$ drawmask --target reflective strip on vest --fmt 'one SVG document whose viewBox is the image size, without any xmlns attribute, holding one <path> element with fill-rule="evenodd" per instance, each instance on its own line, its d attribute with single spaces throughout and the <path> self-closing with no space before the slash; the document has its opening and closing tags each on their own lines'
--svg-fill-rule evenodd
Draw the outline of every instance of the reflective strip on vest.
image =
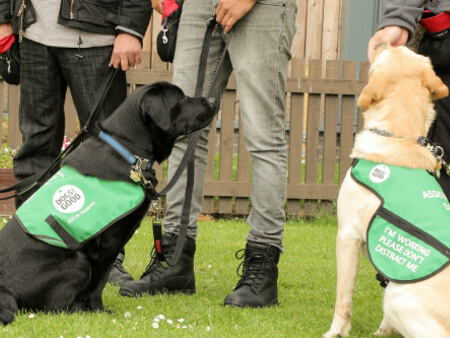
<svg viewBox="0 0 450 338">
<path fill-rule="evenodd" d="M 376 212 L 369 225 L 367 232 L 367 246 L 370 260 L 380 274 L 389 280 L 401 283 L 418 281 L 431 277 L 449 264 L 450 250 L 450 204 L 442 189 L 434 177 L 425 170 L 407 168 L 371 162 L 360 159 L 351 169 L 352 178 L 358 183 L 364 186 L 376 194 L 381 201 L 381 205 Z"/>
<path fill-rule="evenodd" d="M 90 176 L 84 176 L 71 167 L 64 166 L 53 176 L 17 210 L 15 215 L 26 232 L 49 244 L 63 248 L 74 249 L 67 238 L 76 244 L 81 244 L 99 234 L 119 219 L 127 215 L 142 204 L 145 195 L 143 189 L 140 185 L 126 182 L 105 180 Z M 51 226 L 49 220 L 58 225 L 57 229 Z"/>
</svg>

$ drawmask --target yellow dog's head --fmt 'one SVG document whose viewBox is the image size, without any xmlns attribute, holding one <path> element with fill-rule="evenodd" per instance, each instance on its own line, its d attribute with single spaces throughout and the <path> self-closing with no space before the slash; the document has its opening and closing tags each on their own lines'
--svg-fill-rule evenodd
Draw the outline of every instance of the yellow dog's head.
<svg viewBox="0 0 450 338">
<path fill-rule="evenodd" d="M 417 54 L 406 47 L 402 46 L 398 47 L 393 47 L 386 45 L 382 45 L 377 48 L 374 61 L 369 72 L 369 82 L 363 89 L 357 101 L 359 107 L 363 109 L 368 109 L 371 105 L 381 101 L 390 95 L 395 87 L 401 86 L 406 81 L 414 81 L 424 88 L 428 89 L 430 101 L 442 98 L 448 95 L 449 91 L 447 87 L 435 73 L 433 69 L 429 58 Z"/>
</svg>

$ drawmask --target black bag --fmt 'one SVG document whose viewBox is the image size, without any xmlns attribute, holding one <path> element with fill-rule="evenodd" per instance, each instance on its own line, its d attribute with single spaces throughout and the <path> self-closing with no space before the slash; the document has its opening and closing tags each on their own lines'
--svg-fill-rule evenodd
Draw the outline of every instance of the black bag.
<svg viewBox="0 0 450 338">
<path fill-rule="evenodd" d="M 162 61 L 167 62 L 173 62 L 175 51 L 177 36 L 178 27 L 182 10 L 183 0 L 164 0 L 164 10 L 162 22 L 162 29 L 159 33 L 157 37 L 157 50 L 158 54 Z"/>
<path fill-rule="evenodd" d="M 17 85 L 20 84 L 20 45 L 17 37 L 15 37 L 15 41 L 8 50 L 0 55 L 0 76 L 9 84 Z"/>
</svg>

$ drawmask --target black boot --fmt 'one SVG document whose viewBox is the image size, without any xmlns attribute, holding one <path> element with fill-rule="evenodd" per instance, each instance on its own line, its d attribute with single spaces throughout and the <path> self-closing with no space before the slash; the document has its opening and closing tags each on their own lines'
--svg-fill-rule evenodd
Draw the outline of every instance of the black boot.
<svg viewBox="0 0 450 338">
<path fill-rule="evenodd" d="M 194 262 L 194 256 L 196 249 L 196 244 L 194 239 L 186 238 L 179 260 L 175 265 L 169 267 L 162 265 L 155 253 L 155 248 L 152 250 L 150 262 L 139 281 L 128 282 L 123 284 L 119 292 L 122 296 L 135 297 L 146 293 L 153 295 L 161 293 L 178 293 L 193 294 L 196 292 L 195 285 Z M 164 234 L 162 240 L 162 249 L 165 257 L 169 262 L 175 250 L 178 236 L 170 234 Z"/>
<path fill-rule="evenodd" d="M 248 242 L 245 249 L 242 249 L 236 252 L 236 258 L 240 259 L 244 259 L 238 267 L 238 274 L 241 278 L 238 282 L 233 293 L 226 296 L 224 304 L 227 305 L 242 307 L 264 307 L 278 304 L 278 290 L 277 285 L 278 271 L 277 264 L 279 260 L 280 250 L 275 247 L 253 242 Z M 242 275 L 239 271 L 242 265 Z M 238 254 L 244 251 L 242 255 Z"/>
<path fill-rule="evenodd" d="M 125 257 L 123 252 L 121 252 L 114 261 L 113 266 L 108 278 L 108 282 L 114 285 L 116 285 L 120 286 L 124 283 L 129 281 L 133 281 L 133 279 L 125 269 L 123 266 L 123 262 Z"/>
</svg>

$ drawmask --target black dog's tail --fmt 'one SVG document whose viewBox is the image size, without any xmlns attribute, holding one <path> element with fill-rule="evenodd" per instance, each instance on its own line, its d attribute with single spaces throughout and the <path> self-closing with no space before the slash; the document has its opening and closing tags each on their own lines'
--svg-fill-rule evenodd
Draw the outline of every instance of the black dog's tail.
<svg viewBox="0 0 450 338">
<path fill-rule="evenodd" d="M 14 321 L 15 316 L 18 311 L 18 306 L 15 298 L 12 292 L 4 287 L 0 285 L 0 321 L 5 325 L 9 324 Z"/>
</svg>

